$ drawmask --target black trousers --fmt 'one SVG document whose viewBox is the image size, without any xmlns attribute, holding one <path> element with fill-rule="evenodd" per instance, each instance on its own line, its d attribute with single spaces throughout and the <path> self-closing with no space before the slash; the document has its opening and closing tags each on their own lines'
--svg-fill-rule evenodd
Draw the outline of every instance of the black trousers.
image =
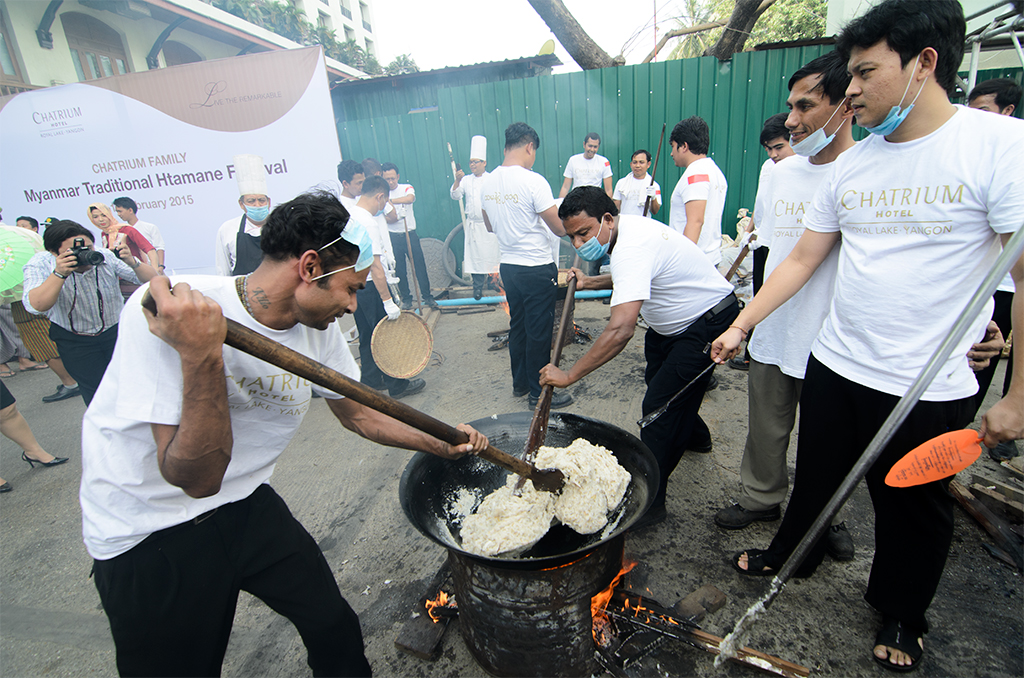
<svg viewBox="0 0 1024 678">
<path fill-rule="evenodd" d="M 509 306 L 510 328 L 508 344 L 514 390 L 528 390 L 531 397 L 540 397 L 539 370 L 550 361 L 557 287 L 557 267 L 552 263 L 538 266 L 526 266 L 507 264 L 500 264 L 500 273 Z"/>
<path fill-rule="evenodd" d="M 391 377 L 380 370 L 373 358 L 371 347 L 372 334 L 377 325 L 386 315 L 381 297 L 372 280 L 368 280 L 366 287 L 357 293 L 357 309 L 353 315 L 358 329 L 361 378 L 362 383 L 377 389 L 387 388 L 392 396 L 399 394 L 407 388 L 408 380 Z"/>
<path fill-rule="evenodd" d="M 405 232 L 399 233 L 389 233 L 396 262 L 396 274 L 399 279 L 398 286 L 402 302 L 413 301 L 413 297 L 410 291 L 409 279 L 407 275 L 407 260 L 410 256 L 410 248 L 407 244 Z M 408 234 L 411 247 L 411 258 L 416 271 L 416 276 L 423 302 L 432 298 L 427 270 L 419 238 L 415 230 L 410 230 Z"/>
<path fill-rule="evenodd" d="M 712 363 L 709 352 L 705 350 L 728 326 L 739 314 L 738 302 L 733 298 L 732 304 L 712 317 L 700 317 L 682 333 L 672 336 L 661 335 L 651 329 L 646 331 L 645 348 L 646 365 L 645 378 L 647 389 L 642 405 L 642 414 L 646 415 L 662 406 Z M 670 475 L 678 464 L 691 440 L 698 445 L 711 440 L 710 431 L 698 414 L 712 370 L 702 377 L 663 414 L 640 432 L 641 440 L 650 448 L 658 463 L 661 476 L 659 489 L 652 506 L 664 504 Z"/>
<path fill-rule="evenodd" d="M 95 561 L 95 581 L 116 645 L 118 672 L 123 676 L 219 676 L 240 590 L 251 593 L 294 624 L 307 648 L 309 665 L 316 676 L 368 676 L 372 672 L 364 654 L 359 618 L 342 597 L 327 561 L 312 537 L 291 514 L 283 500 L 267 485 L 262 485 L 246 499 L 226 505 L 186 523 L 153 534 L 132 549 L 112 559 Z"/>
<path fill-rule="evenodd" d="M 1005 340 L 1012 329 L 1012 319 L 1011 312 L 1014 293 L 1001 291 L 997 291 L 994 296 L 995 303 L 992 318 L 999 327 Z M 998 357 L 991 360 L 989 366 L 975 374 L 979 384 L 979 390 L 975 397 L 975 416 L 977 416 L 990 386 L 999 361 Z M 1004 381 L 1001 393 L 1005 395 L 1008 393 L 1013 371 L 1013 353 L 1016 349 L 1015 345 L 1011 350 L 1005 373 Z"/>
<path fill-rule="evenodd" d="M 946 402 L 919 401 L 865 477 L 875 511 L 875 552 L 865 598 L 876 610 L 893 616 L 913 628 L 927 631 L 926 611 L 937 589 L 953 534 L 953 502 L 948 493 L 949 479 L 908 488 L 887 487 L 883 479 L 895 463 L 913 448 L 938 435 L 965 427 L 971 422 L 972 397 Z M 884 394 L 841 377 L 811 356 L 807 367 L 800 404 L 800 419 L 795 481 L 785 515 L 767 554 L 767 565 L 780 568 L 820 513 L 900 399 L 894 395 Z M 796 575 L 809 576 L 821 562 L 825 552 L 824 537 L 815 546 Z"/>
<path fill-rule="evenodd" d="M 69 375 L 76 380 L 86 405 L 88 406 L 100 384 L 113 354 L 117 338 L 117 324 L 107 329 L 99 335 L 93 337 L 74 334 L 51 322 L 49 330 L 49 337 L 56 344 L 60 356 Z"/>
</svg>

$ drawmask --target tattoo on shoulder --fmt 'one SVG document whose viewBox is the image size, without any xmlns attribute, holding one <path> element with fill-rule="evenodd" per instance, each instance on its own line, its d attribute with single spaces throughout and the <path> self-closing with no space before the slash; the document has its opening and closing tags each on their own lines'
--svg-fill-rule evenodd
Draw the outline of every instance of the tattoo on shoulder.
<svg viewBox="0 0 1024 678">
<path fill-rule="evenodd" d="M 262 288 L 257 288 L 250 293 L 252 300 L 259 304 L 264 310 L 269 308 L 271 304 L 269 297 Z"/>
</svg>

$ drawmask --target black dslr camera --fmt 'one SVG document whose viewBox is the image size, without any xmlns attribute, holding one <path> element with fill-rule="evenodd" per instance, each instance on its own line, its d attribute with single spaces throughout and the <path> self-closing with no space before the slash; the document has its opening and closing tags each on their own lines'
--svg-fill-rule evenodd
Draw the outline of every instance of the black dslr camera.
<svg viewBox="0 0 1024 678">
<path fill-rule="evenodd" d="M 105 258 L 101 253 L 84 245 L 84 238 L 75 238 L 72 246 L 71 251 L 76 257 L 76 268 L 87 266 L 93 266 L 105 264 Z"/>
</svg>

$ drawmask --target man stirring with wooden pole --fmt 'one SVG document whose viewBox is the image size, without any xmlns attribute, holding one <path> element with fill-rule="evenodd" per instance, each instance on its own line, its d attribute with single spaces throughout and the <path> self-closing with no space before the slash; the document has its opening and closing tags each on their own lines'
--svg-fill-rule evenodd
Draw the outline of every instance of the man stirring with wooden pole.
<svg viewBox="0 0 1024 678">
<path fill-rule="evenodd" d="M 360 372 L 340 332 L 329 329 L 335 319 L 356 309 L 356 292 L 364 287 L 373 256 L 369 233 L 355 222 L 332 194 L 301 194 L 272 211 L 261 233 L 262 262 L 252 274 L 235 278 L 192 276 L 176 278 L 173 290 L 167 277 L 157 277 L 149 288 L 159 310 L 155 317 L 139 305 L 145 287 L 131 297 L 121 317 L 119 337 L 111 364 L 83 423 L 83 475 L 80 493 L 84 540 L 94 563 L 95 582 L 116 644 L 118 671 L 123 675 L 219 676 L 240 589 L 252 593 L 295 624 L 307 648 L 309 665 L 316 676 L 369 676 L 358 618 L 342 596 L 323 552 L 268 483 L 278 458 L 297 431 L 310 404 L 311 383 L 224 344 L 227 317 L 357 380 Z M 313 386 L 345 428 L 378 443 L 452 458 L 486 449 L 486 438 L 465 425 L 471 443 L 452 446 L 319 386 Z"/>
</svg>

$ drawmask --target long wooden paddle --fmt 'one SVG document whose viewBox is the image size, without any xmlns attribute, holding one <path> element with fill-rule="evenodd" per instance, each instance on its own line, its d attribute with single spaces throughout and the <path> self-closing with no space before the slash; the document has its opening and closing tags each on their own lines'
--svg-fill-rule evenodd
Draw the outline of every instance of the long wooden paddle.
<svg viewBox="0 0 1024 678">
<path fill-rule="evenodd" d="M 974 430 L 957 430 L 936 437 L 911 450 L 892 467 L 885 479 L 886 484 L 893 487 L 909 487 L 923 484 L 952 476 L 971 465 L 981 454 L 981 443 L 984 439 Z"/>
<path fill-rule="evenodd" d="M 659 143 L 655 158 L 655 162 L 651 174 L 651 186 L 654 186 L 656 171 L 660 157 L 660 153 L 667 125 L 667 123 L 663 123 L 663 127 L 659 141 Z M 643 211 L 642 216 L 646 217 L 650 208 L 651 198 L 649 195 L 645 200 L 644 210 Z"/>
<path fill-rule="evenodd" d="M 226 345 L 265 361 L 395 419 L 452 445 L 469 443 L 469 435 L 407 405 L 393 399 L 230 319 L 226 319 L 227 325 Z M 554 492 L 559 491 L 564 485 L 564 475 L 558 469 L 537 469 L 533 464 L 512 456 L 489 444 L 478 456 L 532 481 L 537 489 Z M 147 289 L 142 302 L 143 307 L 157 315 L 157 305 Z"/>
<path fill-rule="evenodd" d="M 523 460 L 532 465 L 540 446 L 542 446 L 546 436 L 550 413 L 550 408 L 554 387 L 550 385 L 544 385 L 532 418 L 527 438 Z M 572 325 L 571 320 L 573 314 L 577 281 L 576 277 L 572 276 L 568 281 L 566 297 L 564 301 L 551 362 L 557 367 L 560 361 L 562 351 Z M 517 483 L 515 490 L 521 490 L 527 476 L 523 476 Z M 574 258 L 573 267 L 578 268 L 582 263 L 578 255 Z"/>
<path fill-rule="evenodd" d="M 733 264 L 728 271 L 725 277 L 727 281 L 730 281 L 733 276 L 736 272 L 749 251 L 749 243 L 748 245 L 744 245 Z M 756 239 L 756 235 L 751 238 Z"/>
</svg>

